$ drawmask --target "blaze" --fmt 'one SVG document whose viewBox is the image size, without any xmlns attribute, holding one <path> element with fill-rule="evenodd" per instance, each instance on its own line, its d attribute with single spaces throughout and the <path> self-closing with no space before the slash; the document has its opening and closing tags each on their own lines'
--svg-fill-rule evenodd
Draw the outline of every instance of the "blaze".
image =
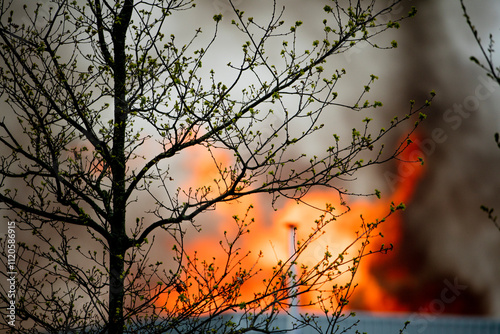
<svg viewBox="0 0 500 334">
<path fill-rule="evenodd" d="M 243 275 L 240 269 L 256 266 L 261 269 L 260 273 L 245 281 L 239 291 L 242 300 L 252 298 L 256 292 L 264 288 L 263 280 L 273 274 L 273 269 L 279 261 L 286 261 L 290 257 L 291 247 L 300 247 L 297 243 L 308 238 L 317 225 L 320 213 L 316 208 L 325 209 L 336 207 L 332 211 L 338 218 L 325 225 L 323 233 L 316 236 L 297 260 L 297 268 L 302 265 L 311 266 L 321 261 L 326 252 L 333 255 L 340 254 L 363 232 L 362 224 L 377 221 L 386 216 L 392 206 L 409 201 L 424 169 L 419 163 L 400 162 L 395 179 L 392 180 L 393 191 L 389 194 L 382 194 L 381 199 L 357 200 L 347 207 L 340 204 L 332 191 L 314 191 L 306 195 L 302 203 L 289 202 L 275 212 L 262 203 L 269 199 L 262 196 L 249 197 L 229 203 L 218 204 L 217 210 L 211 213 L 213 218 L 203 223 L 203 234 L 196 235 L 186 243 L 187 254 L 196 254 L 199 263 L 209 263 L 218 270 L 227 267 L 227 250 L 230 246 L 238 252 L 237 263 L 230 262 L 237 275 Z M 394 266 L 396 252 L 388 252 L 384 254 L 372 254 L 363 258 L 353 281 L 357 286 L 346 308 L 379 311 L 408 311 L 408 307 L 400 303 L 392 288 L 402 281 L 411 279 L 411 275 L 405 267 L 400 265 Z M 392 243 L 397 251 L 402 235 L 402 219 L 399 212 L 395 212 L 377 227 L 376 232 L 383 236 L 371 240 L 365 251 L 376 251 Z M 189 181 L 194 185 L 217 186 L 214 180 L 221 171 L 212 163 L 202 163 L 208 156 L 203 157 L 200 151 L 194 155 L 198 158 L 188 163 L 195 177 Z M 403 161 L 416 161 L 418 156 L 415 144 L 411 144 L 399 158 Z M 316 297 L 312 292 L 299 296 L 299 304 L 306 305 Z M 244 226 L 243 235 L 231 246 L 232 238 L 241 230 L 233 226 Z M 333 283 L 346 284 L 350 279 L 349 275 L 337 277 Z M 352 257 L 356 255 L 361 242 L 359 240 L 347 253 Z M 175 292 L 169 292 L 168 305 L 175 301 Z M 229 157 L 222 155 L 216 158 L 224 163 L 229 162 Z M 295 231 L 293 241 L 290 232 L 293 227 Z M 317 309 L 308 307 L 307 311 L 321 311 Z M 251 206 L 256 208 L 248 211 Z"/>
</svg>

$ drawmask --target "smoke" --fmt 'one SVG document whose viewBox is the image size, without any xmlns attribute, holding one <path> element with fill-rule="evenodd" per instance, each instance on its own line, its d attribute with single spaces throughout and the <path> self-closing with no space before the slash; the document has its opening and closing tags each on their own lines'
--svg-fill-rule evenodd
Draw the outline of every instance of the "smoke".
<svg viewBox="0 0 500 334">
<path fill-rule="evenodd" d="M 476 46 L 461 14 L 458 1 L 447 0 L 437 3 L 432 1 L 406 2 L 391 14 L 400 17 L 414 5 L 420 10 L 416 17 L 403 23 L 396 37 L 399 47 L 392 51 L 375 49 L 366 44 L 359 44 L 349 51 L 335 58 L 332 67 L 346 68 L 349 76 L 342 88 L 344 96 L 354 96 L 371 73 L 380 77 L 369 96 L 383 101 L 385 107 L 375 111 L 375 126 L 383 127 L 394 115 L 403 115 L 408 112 L 409 100 L 424 101 L 434 89 L 438 94 L 428 111 L 428 117 L 421 127 L 419 148 L 425 161 L 425 172 L 417 184 L 406 210 L 401 217 L 401 240 L 396 244 L 393 254 L 370 263 L 371 280 L 375 280 L 385 294 L 376 310 L 404 310 L 409 312 L 471 314 L 500 316 L 500 265 L 497 260 L 500 250 L 500 233 L 478 208 L 482 204 L 493 206 L 500 187 L 500 180 L 496 174 L 500 161 L 500 154 L 493 141 L 493 133 L 500 130 L 499 117 L 494 108 L 500 98 L 500 88 L 488 81 L 487 76 L 467 60 Z M 225 14 L 221 31 L 224 43 L 214 49 L 215 67 L 220 79 L 224 80 L 227 75 L 224 68 L 238 39 L 231 33 L 229 22 L 230 12 L 224 1 L 216 0 L 202 4 L 196 22 L 202 23 L 211 19 L 211 12 Z M 358 175 L 357 181 L 349 186 L 351 191 L 366 192 L 377 188 L 390 195 L 412 172 L 395 164 L 371 169 Z M 213 238 L 215 245 L 223 228 L 220 223 L 232 214 L 243 213 L 248 203 L 220 209 L 203 216 L 203 234 L 194 233 L 193 244 L 200 250 L 208 238 Z M 304 20 L 304 37 L 310 39 L 322 18 L 319 12 L 302 12 L 299 1 L 287 1 L 286 20 Z M 367 115 L 348 111 L 335 110 L 324 120 L 342 136 Z M 266 10 L 262 2 L 249 4 L 242 1 L 234 2 L 256 17 Z M 266 228 L 272 228 L 264 207 L 255 212 L 257 220 L 266 220 Z M 400 128 L 391 135 L 390 140 L 395 146 L 408 128 Z M 361 294 L 353 300 L 352 306 L 362 308 L 368 307 Z M 262 244 L 269 244 L 268 234 L 254 230 L 260 236 Z M 299 148 L 314 155 L 315 144 Z M 486 31 L 495 29 L 477 16 Z M 323 146 L 328 137 L 320 137 L 316 140 Z M 324 236 L 329 244 L 333 243 L 334 236 Z M 483 8 L 495 7 L 494 1 L 490 1 Z"/>
<path fill-rule="evenodd" d="M 395 115 L 404 115 L 409 108 L 409 100 L 424 101 L 433 88 L 438 94 L 428 112 L 428 117 L 420 129 L 420 145 L 426 168 L 402 217 L 401 241 L 395 245 L 394 255 L 370 266 L 373 277 L 386 292 L 408 311 L 418 312 L 478 314 L 500 317 L 500 233 L 479 208 L 482 204 L 500 209 L 498 198 L 500 183 L 498 172 L 500 153 L 493 140 L 493 133 L 500 130 L 500 116 L 495 107 L 500 101 L 500 86 L 491 83 L 484 73 L 468 60 L 469 56 L 478 54 L 471 34 L 461 14 L 459 2 L 454 0 L 408 2 L 393 13 L 399 17 L 414 5 L 420 10 L 416 17 L 403 23 L 397 34 L 398 49 L 390 51 L 374 49 L 368 45 L 360 44 L 334 60 L 335 67 L 347 69 L 352 86 L 342 88 L 347 96 L 355 94 L 355 89 L 361 88 L 371 73 L 381 77 L 369 96 L 384 101 L 384 108 L 376 111 L 375 126 L 382 126 Z M 364 192 L 377 188 L 390 194 L 407 175 L 395 165 L 374 168 L 368 173 L 362 173 L 350 190 Z M 494 0 L 489 0 L 476 7 L 470 0 L 471 14 L 479 29 L 485 33 L 497 31 L 496 20 L 500 7 Z M 304 34 L 312 34 L 319 20 L 318 13 L 298 11 L 300 1 L 287 1 L 287 19 L 304 21 Z M 223 29 L 221 33 L 227 46 L 221 45 L 213 56 L 217 63 L 213 66 L 206 65 L 207 71 L 214 67 L 224 80 L 224 68 L 230 50 L 240 47 L 233 35 Z M 324 120 L 341 131 L 349 131 L 355 123 L 364 118 L 366 114 L 338 111 Z M 229 12 L 224 0 L 214 0 L 202 3 L 195 21 L 201 26 L 212 19 L 212 14 Z M 257 14 L 266 7 L 250 6 L 242 1 L 234 1 Z M 172 23 L 172 31 L 187 39 L 193 32 L 183 32 Z M 157 255 L 165 255 L 165 246 L 160 246 L 163 239 L 160 235 L 157 240 Z M 390 137 L 395 145 L 406 129 L 399 129 Z M 204 222 L 210 235 L 220 232 Z M 301 148 L 314 155 L 314 145 Z M 219 219 L 221 214 L 217 214 L 207 222 Z M 354 302 L 363 308 L 362 299 Z M 388 178 L 392 174 L 401 178 Z M 187 177 L 184 172 L 178 179 Z M 323 143 L 327 138 L 317 138 Z"/>
<path fill-rule="evenodd" d="M 419 1 L 416 5 L 419 10 L 417 17 L 403 25 L 399 36 L 400 69 L 394 76 L 404 84 L 399 94 L 402 101 L 422 95 L 434 88 L 438 94 L 421 129 L 423 140 L 426 144 L 421 147 L 427 170 L 404 214 L 403 240 L 397 249 L 398 255 L 397 266 L 406 266 L 413 279 L 413 284 L 404 284 L 399 294 L 401 299 L 411 305 L 413 311 L 433 312 L 428 307 L 433 300 L 439 300 L 446 280 L 457 280 L 468 288 L 455 300 L 445 306 L 442 312 L 500 316 L 500 264 L 497 259 L 500 254 L 500 232 L 479 208 L 481 204 L 498 207 L 500 153 L 493 140 L 493 133 L 500 130 L 499 116 L 495 106 L 500 101 L 500 87 L 490 81 L 483 72 L 467 59 L 476 53 L 476 46 L 463 18 L 458 1 Z M 486 34 L 497 29 L 491 13 L 498 10 L 498 4 L 488 1 L 471 13 Z"/>
<path fill-rule="evenodd" d="M 500 265 L 497 260 L 500 250 L 500 233 L 479 208 L 481 204 L 493 206 L 500 189 L 500 181 L 496 172 L 500 163 L 500 154 L 493 140 L 493 133 L 500 130 L 499 116 L 495 109 L 500 99 L 500 87 L 490 81 L 482 71 L 469 61 L 469 55 L 477 55 L 473 38 L 462 15 L 458 0 L 406 2 L 404 6 L 397 6 L 391 15 L 399 17 L 416 5 L 419 11 L 416 17 L 403 23 L 397 34 L 398 48 L 390 51 L 374 49 L 367 44 L 359 44 L 334 60 L 333 66 L 347 69 L 351 85 L 342 88 L 347 96 L 355 96 L 356 86 L 372 73 L 381 77 L 370 95 L 384 101 L 384 108 L 376 111 L 376 125 L 384 126 L 385 121 L 395 115 L 403 115 L 408 111 L 409 100 L 424 101 L 433 89 L 438 94 L 432 105 L 427 111 L 428 117 L 419 130 L 421 155 L 425 160 L 425 171 L 408 203 L 408 208 L 401 217 L 402 222 L 401 241 L 395 245 L 394 255 L 370 265 L 371 275 L 385 291 L 388 300 L 395 300 L 393 307 L 381 304 L 379 310 L 404 310 L 412 312 L 475 314 L 500 316 Z M 366 192 L 377 188 L 389 194 L 399 187 L 412 172 L 412 167 L 406 169 L 395 164 L 376 168 L 359 174 L 357 181 L 349 186 L 352 191 Z M 471 12 L 485 33 L 495 30 L 495 12 L 500 7 L 491 0 Z M 312 36 L 315 22 L 320 21 L 318 13 L 300 11 L 296 1 L 288 1 L 288 19 L 300 19 L 304 21 L 304 32 Z M 366 115 L 336 110 L 325 120 L 334 128 L 349 129 Z M 391 140 L 395 146 L 407 128 L 393 132 Z M 363 309 L 363 302 L 359 296 L 352 304 Z M 308 153 L 314 154 L 314 148 L 310 146 L 302 148 Z M 241 3 L 249 10 L 258 11 L 256 7 Z M 214 10 L 220 7 L 222 1 L 214 1 Z M 329 138 L 321 137 L 318 141 L 323 142 Z"/>
</svg>

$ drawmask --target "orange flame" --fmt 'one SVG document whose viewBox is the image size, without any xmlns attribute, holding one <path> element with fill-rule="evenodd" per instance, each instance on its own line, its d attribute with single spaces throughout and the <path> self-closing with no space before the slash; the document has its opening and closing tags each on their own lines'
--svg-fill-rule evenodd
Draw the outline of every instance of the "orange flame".
<svg viewBox="0 0 500 334">
<path fill-rule="evenodd" d="M 296 227 L 297 240 L 306 238 L 315 225 L 314 218 L 318 216 L 318 210 L 312 207 L 325 208 L 325 202 L 331 202 L 332 192 L 324 191 L 316 191 L 305 195 L 304 202 L 312 206 L 294 203 L 288 203 L 276 213 L 258 209 L 251 212 L 256 222 L 250 226 L 252 233 L 244 235 L 239 241 L 240 254 L 254 250 L 262 251 L 263 257 L 259 259 L 258 265 L 262 270 L 261 274 L 245 282 L 240 291 L 242 299 L 252 298 L 254 292 L 263 289 L 262 278 L 271 273 L 278 260 L 286 260 L 290 255 L 290 225 Z M 375 200 L 359 200 L 350 205 L 350 211 L 326 226 L 325 233 L 318 237 L 301 256 L 301 263 L 317 263 L 324 255 L 327 248 L 330 253 L 339 254 L 355 239 L 363 220 L 370 223 L 386 216 L 392 203 L 398 204 L 409 201 L 424 169 L 418 164 L 401 163 L 399 169 L 393 193 Z M 407 270 L 400 266 L 392 268 L 388 265 L 394 261 L 394 255 L 390 252 L 384 256 L 373 255 L 364 258 L 356 274 L 355 282 L 359 284 L 348 307 L 352 309 L 395 311 L 406 311 L 407 307 L 399 303 L 397 297 L 391 294 L 391 286 L 402 280 L 407 280 L 410 276 Z M 209 226 L 207 236 L 202 238 L 198 235 L 187 244 L 188 253 L 193 253 L 197 249 L 200 260 L 215 261 L 215 266 L 224 267 L 225 254 L 220 244 L 224 244 L 223 238 L 236 232 L 230 227 L 235 225 L 228 218 L 235 214 L 245 212 L 252 204 L 248 196 L 235 203 L 219 205 L 215 212 L 218 222 L 210 221 L 215 226 Z M 400 215 L 396 212 L 376 229 L 385 237 L 372 241 L 369 247 L 373 250 L 380 249 L 382 243 L 398 245 L 402 232 Z M 214 186 L 214 178 L 219 172 L 213 163 L 205 164 L 201 155 L 197 154 L 198 160 L 188 163 L 195 171 L 196 178 L 192 180 L 193 184 Z M 416 145 L 412 144 L 400 157 L 401 160 L 415 161 L 417 157 Z M 256 253 L 240 261 L 241 267 L 251 267 L 258 257 Z M 314 298 L 310 295 L 302 295 L 301 305 L 307 299 Z M 223 156 L 217 156 L 220 161 L 227 162 L 230 158 Z M 378 266 L 385 268 L 382 274 L 377 270 Z M 374 272 L 378 272 L 378 277 L 374 277 Z M 345 284 L 345 280 L 339 284 Z"/>
</svg>

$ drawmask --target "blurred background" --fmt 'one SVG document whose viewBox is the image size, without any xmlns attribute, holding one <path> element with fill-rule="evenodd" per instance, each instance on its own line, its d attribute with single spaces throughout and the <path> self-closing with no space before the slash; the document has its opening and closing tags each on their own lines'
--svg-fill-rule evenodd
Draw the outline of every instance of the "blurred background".
<svg viewBox="0 0 500 334">
<path fill-rule="evenodd" d="M 388 198 L 403 191 L 407 209 L 384 228 L 389 235 L 387 242 L 394 242 L 394 251 L 389 255 L 368 260 L 350 307 L 359 310 L 417 312 L 439 314 L 479 315 L 500 318 L 500 231 L 480 208 L 481 204 L 500 210 L 500 152 L 494 140 L 494 133 L 500 131 L 500 87 L 486 76 L 483 70 L 469 60 L 472 55 L 482 59 L 477 45 L 463 15 L 459 0 L 420 1 L 407 1 L 395 8 L 393 15 L 399 17 L 415 5 L 419 11 L 416 17 L 403 22 L 401 28 L 380 37 L 382 41 L 396 39 L 399 47 L 394 50 L 380 50 L 361 43 L 344 54 L 331 59 L 330 66 L 345 67 L 354 85 L 362 85 L 372 72 L 380 78 L 372 88 L 370 97 L 382 101 L 385 106 L 373 117 L 382 124 L 395 115 L 404 115 L 408 110 L 409 101 L 413 99 L 420 103 L 429 97 L 429 91 L 435 90 L 437 95 L 430 108 L 426 110 L 427 118 L 418 131 L 417 151 L 425 160 L 424 166 L 407 165 L 396 162 L 361 173 L 350 189 L 358 191 L 368 191 L 378 188 Z M 479 2 L 465 1 L 473 22 L 487 44 L 489 32 L 500 38 L 500 2 L 489 0 Z M 304 12 L 301 0 L 286 3 L 289 15 L 303 20 L 306 31 L 309 23 L 319 20 L 314 12 Z M 331 125 L 350 130 L 360 116 L 340 111 L 331 117 Z M 354 211 L 368 215 L 388 205 L 389 201 L 377 203 L 353 198 Z M 271 218 L 275 222 L 298 223 L 285 210 L 280 218 Z M 246 10 L 258 10 L 255 2 L 234 1 Z M 395 146 L 408 128 L 396 130 L 391 139 Z M 224 1 L 214 1 L 212 5 L 215 12 L 225 12 Z M 304 219 L 295 211 L 288 211 L 297 220 Z M 331 235 L 324 244 L 334 243 L 335 236 Z M 500 64 L 500 54 L 496 54 L 497 64 Z"/>
<path fill-rule="evenodd" d="M 500 151 L 494 141 L 494 132 L 500 132 L 500 86 L 492 82 L 481 69 L 468 59 L 472 54 L 481 59 L 478 48 L 462 14 L 459 0 L 407 1 L 395 8 L 393 14 L 398 18 L 416 5 L 418 12 L 416 17 L 403 22 L 401 28 L 380 37 L 381 42 L 397 40 L 398 48 L 391 50 L 373 49 L 370 45 L 359 44 L 344 54 L 332 58 L 329 65 L 348 70 L 350 84 L 357 89 L 365 85 L 372 73 L 380 78 L 371 89 L 370 98 L 382 101 L 385 107 L 376 109 L 375 123 L 382 127 L 395 115 L 407 114 L 410 100 L 416 100 L 419 105 L 428 98 L 432 89 L 437 93 L 431 107 L 426 110 L 428 116 L 419 129 L 415 148 L 426 162 L 422 167 L 394 162 L 361 173 L 349 190 L 364 192 L 380 189 L 384 197 L 379 202 L 371 199 L 351 199 L 354 213 L 375 217 L 388 207 L 391 200 L 404 200 L 408 208 L 383 228 L 388 242 L 394 242 L 394 251 L 387 255 L 369 258 L 360 276 L 360 290 L 354 295 L 350 308 L 378 312 L 417 312 L 437 314 L 477 315 L 500 318 L 500 232 L 480 208 L 481 204 L 495 208 L 500 214 Z M 473 1 L 466 1 L 472 20 L 486 42 L 490 32 L 500 37 L 500 2 L 493 0 Z M 247 246 L 258 248 L 278 225 L 282 228 L 309 218 L 307 211 L 298 212 L 285 206 L 276 216 L 265 210 L 256 217 L 265 222 L 264 228 Z M 304 12 L 304 0 L 290 0 L 286 2 L 288 18 L 304 20 L 304 31 L 318 23 L 317 12 Z M 230 10 L 225 0 L 211 0 L 201 3 L 196 22 L 210 21 L 213 13 L 229 14 Z M 339 112 L 327 120 L 341 131 L 351 131 L 352 125 L 367 115 Z M 265 0 L 247 1 L 240 0 L 233 3 L 256 15 L 266 9 Z M 198 174 L 199 181 L 203 183 L 204 169 L 188 169 L 204 165 L 192 160 L 184 163 L 182 178 L 187 178 L 190 171 Z M 202 249 L 209 238 L 221 232 L 217 229 L 208 228 L 206 236 L 193 238 L 192 245 Z M 223 208 L 212 214 L 211 221 L 225 222 L 221 217 L 231 215 L 234 208 Z M 225 65 L 229 44 L 213 55 L 215 61 Z M 398 128 L 390 138 L 395 148 L 408 128 Z M 330 246 L 336 243 L 336 235 L 332 234 L 321 240 L 319 245 Z M 232 36 L 222 28 L 225 43 L 232 43 Z M 318 192 L 314 200 L 323 201 L 328 195 Z M 182 35 L 181 28 L 172 24 L 171 31 Z M 315 147 L 300 147 L 311 154 Z M 327 1 L 317 0 L 319 10 Z M 245 202 L 240 209 L 250 204 Z M 281 231 L 284 240 L 287 234 Z"/>
<path fill-rule="evenodd" d="M 419 12 L 415 18 L 404 23 L 398 34 L 399 49 L 386 55 L 390 58 L 387 69 L 392 78 L 384 78 L 385 92 L 390 94 L 383 100 L 395 101 L 394 108 L 412 98 L 418 99 L 433 88 L 438 93 L 420 130 L 423 156 L 425 160 L 424 171 L 401 218 L 402 238 L 396 248 L 395 264 L 406 267 L 408 281 L 399 286 L 388 287 L 398 295 L 398 299 L 412 311 L 490 315 L 500 317 L 500 232 L 480 209 L 480 205 L 499 208 L 500 204 L 500 153 L 492 135 L 500 130 L 500 114 L 498 108 L 500 88 L 488 79 L 483 71 L 469 60 L 471 54 L 481 59 L 478 48 L 466 23 L 458 0 L 413 1 Z M 494 1 L 466 2 L 473 22 L 487 44 L 489 32 L 499 35 L 500 4 Z M 443 294 L 447 282 L 459 283 L 464 286 L 457 298 L 447 302 Z M 382 277 L 381 270 L 374 267 L 375 276 Z M 392 170 L 402 175 L 404 171 Z"/>
</svg>

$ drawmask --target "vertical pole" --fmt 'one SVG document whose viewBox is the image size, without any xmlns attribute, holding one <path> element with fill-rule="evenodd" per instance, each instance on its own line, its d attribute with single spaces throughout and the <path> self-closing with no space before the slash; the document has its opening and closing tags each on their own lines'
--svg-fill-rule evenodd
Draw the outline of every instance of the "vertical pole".
<svg viewBox="0 0 500 334">
<path fill-rule="evenodd" d="M 290 305 L 289 314 L 288 318 L 289 328 L 293 328 L 293 323 L 298 321 L 293 319 L 299 319 L 300 313 L 298 305 L 298 297 L 292 297 L 290 301 Z M 289 259 L 291 260 L 295 257 L 296 229 L 297 229 L 296 225 L 292 224 L 288 224 L 289 242 L 288 241 Z M 290 270 L 292 276 L 290 282 L 291 286 L 295 285 L 295 278 L 297 274 L 297 269 L 295 264 L 291 264 Z M 291 333 L 299 334 L 301 330 L 295 330 Z M 293 293 L 298 289 L 295 288 L 290 291 Z"/>
</svg>

